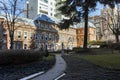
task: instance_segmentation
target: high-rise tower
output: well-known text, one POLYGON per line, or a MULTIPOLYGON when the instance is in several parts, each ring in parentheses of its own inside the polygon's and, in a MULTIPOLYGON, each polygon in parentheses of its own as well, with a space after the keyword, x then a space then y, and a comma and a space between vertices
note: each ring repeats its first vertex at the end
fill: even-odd
POLYGON ((28 18, 33 19, 38 16, 39 14, 45 14, 52 17, 54 17, 55 16, 55 5, 56 5, 56 0, 28 0, 29 3, 27 3, 27 6, 28 8, 27 9, 28 12, 27 13, 28 18), (29 6, 29 7, 28 6, 29 6))

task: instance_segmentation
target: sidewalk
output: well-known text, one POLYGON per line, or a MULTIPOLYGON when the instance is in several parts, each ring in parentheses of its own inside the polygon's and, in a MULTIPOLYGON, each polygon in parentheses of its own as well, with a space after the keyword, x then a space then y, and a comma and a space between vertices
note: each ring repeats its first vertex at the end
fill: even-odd
POLYGON ((66 63, 62 57, 61 58, 61 54, 56 54, 56 62, 54 67, 47 72, 42 75, 36 77, 32 79, 29 80, 53 80, 59 76, 64 73, 64 71, 66 68, 66 63))

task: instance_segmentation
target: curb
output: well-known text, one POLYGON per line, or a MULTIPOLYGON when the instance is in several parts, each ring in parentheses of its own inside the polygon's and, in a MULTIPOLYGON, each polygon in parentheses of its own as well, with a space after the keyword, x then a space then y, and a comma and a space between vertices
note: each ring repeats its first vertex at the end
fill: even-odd
POLYGON ((58 80, 62 77, 66 75, 64 72, 63 74, 62 74, 53 80, 58 80))
POLYGON ((43 71, 36 73, 23 78, 22 78, 18 80, 27 80, 37 76, 43 74, 45 72, 43 71))

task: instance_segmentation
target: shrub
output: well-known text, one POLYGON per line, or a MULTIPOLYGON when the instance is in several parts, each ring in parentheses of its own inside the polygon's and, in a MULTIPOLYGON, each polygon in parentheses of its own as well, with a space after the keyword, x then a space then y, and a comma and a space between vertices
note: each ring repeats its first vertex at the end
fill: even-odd
POLYGON ((113 43, 112 46, 112 48, 116 50, 120 50, 120 43, 113 43))
POLYGON ((88 49, 85 49, 80 47, 77 47, 73 48, 73 51, 76 53, 81 53, 79 54, 90 52, 90 49, 86 48, 88 49))
POLYGON ((103 45, 107 43, 103 41, 102 41, 89 41, 88 44, 91 45, 103 45))
POLYGON ((48 49, 47 51, 46 49, 44 54, 46 54, 43 56, 47 57, 49 56, 49 54, 48 49))
POLYGON ((65 53, 74 51, 70 49, 64 49, 64 51, 65 53))
POLYGON ((61 50, 57 50, 59 51, 52 51, 48 53, 54 53, 58 54, 61 53, 61 50))
POLYGON ((104 41, 89 41, 88 44, 91 45, 100 45, 100 48, 108 48, 109 44, 108 44, 104 41))
POLYGON ((74 51, 77 50, 82 49, 82 47, 74 47, 73 49, 74 51))
POLYGON ((100 48, 108 48, 110 46, 107 44, 102 44, 101 43, 100 48))
POLYGON ((17 64, 22 64, 34 61, 41 59, 42 59, 43 55, 43 53, 41 53, 38 51, 24 50, 8 50, 4 51, 0 51, 0 65, 4 65, 17 64))

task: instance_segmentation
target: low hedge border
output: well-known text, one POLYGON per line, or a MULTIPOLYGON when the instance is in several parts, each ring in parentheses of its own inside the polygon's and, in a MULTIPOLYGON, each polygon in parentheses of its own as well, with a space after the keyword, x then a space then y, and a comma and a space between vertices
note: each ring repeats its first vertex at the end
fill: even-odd
POLYGON ((8 50, 4 51, 0 51, 0 65, 6 65, 19 64, 24 64, 29 62, 36 61, 41 59, 42 61, 43 55, 44 53, 39 51, 25 50, 8 50))

